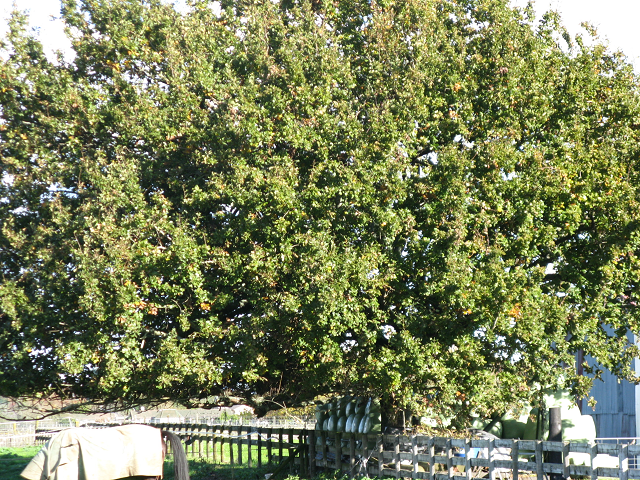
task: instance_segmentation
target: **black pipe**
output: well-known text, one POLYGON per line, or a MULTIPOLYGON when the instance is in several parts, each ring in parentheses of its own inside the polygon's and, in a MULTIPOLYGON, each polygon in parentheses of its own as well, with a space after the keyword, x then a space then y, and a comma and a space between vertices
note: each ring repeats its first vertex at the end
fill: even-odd
MULTIPOLYGON (((561 408, 557 407, 549 409, 549 434, 548 441, 563 442, 562 433, 561 408)), ((548 463, 563 464, 562 452, 548 452, 548 463)), ((551 480, 563 480, 564 476, 561 474, 551 474, 550 476, 551 480)))

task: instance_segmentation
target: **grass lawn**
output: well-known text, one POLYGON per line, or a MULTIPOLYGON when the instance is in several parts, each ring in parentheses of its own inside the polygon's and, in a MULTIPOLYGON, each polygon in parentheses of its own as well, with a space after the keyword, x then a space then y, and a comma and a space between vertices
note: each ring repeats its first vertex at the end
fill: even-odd
MULTIPOLYGON (((266 474, 274 470, 276 466, 266 466, 261 468, 253 467, 252 468, 241 466, 215 465, 205 460, 189 459, 191 480, 264 480, 266 474)), ((26 447, 22 448, 0 448, 0 480, 19 480, 21 472, 35 454, 39 451, 40 447, 26 447)), ((165 464, 165 480, 174 480, 172 461, 168 460, 165 464)), ((299 477, 282 474, 277 480, 299 480, 299 477)), ((327 480, 335 477, 325 476, 327 480)))
POLYGON ((0 448, 0 480, 16 480, 20 478, 20 473, 29 462, 34 455, 40 450, 40 447, 24 447, 20 448, 0 448))

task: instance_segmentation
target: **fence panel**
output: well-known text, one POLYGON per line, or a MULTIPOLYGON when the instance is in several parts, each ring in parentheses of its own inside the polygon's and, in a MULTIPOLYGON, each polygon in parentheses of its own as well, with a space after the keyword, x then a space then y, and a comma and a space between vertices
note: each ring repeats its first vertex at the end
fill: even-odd
MULTIPOLYGON (((286 426, 262 427, 247 425, 220 425, 180 423, 155 424, 154 426, 177 433, 185 440, 187 454, 193 458, 205 458, 212 463, 239 466, 263 466, 269 464, 275 471, 276 465, 286 460, 300 469, 300 473, 313 475, 322 470, 339 470, 351 477, 368 476, 438 480, 467 480, 483 477, 493 480, 507 476, 514 480, 525 478, 544 480, 545 475, 556 474, 573 478, 582 477, 592 480, 605 477, 623 480, 640 480, 640 469, 636 461, 640 454, 640 446, 633 443, 572 443, 520 440, 455 439, 438 437, 344 433, 336 434, 286 426), (551 452, 560 452, 563 463, 549 463, 548 458, 551 452)), ((72 421, 56 422, 21 422, 0 424, 0 448, 42 444, 56 432, 74 425, 72 421)))

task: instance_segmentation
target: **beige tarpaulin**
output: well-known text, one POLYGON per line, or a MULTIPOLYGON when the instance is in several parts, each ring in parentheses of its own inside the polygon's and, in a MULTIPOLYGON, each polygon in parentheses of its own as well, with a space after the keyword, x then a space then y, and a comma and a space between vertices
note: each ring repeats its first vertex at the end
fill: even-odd
POLYGON ((73 428, 62 431, 49 440, 22 472, 21 476, 29 480, 110 480, 124 478, 131 476, 162 476, 163 468, 163 458, 161 433, 159 429, 143 425, 126 425, 124 426, 102 429, 73 428))

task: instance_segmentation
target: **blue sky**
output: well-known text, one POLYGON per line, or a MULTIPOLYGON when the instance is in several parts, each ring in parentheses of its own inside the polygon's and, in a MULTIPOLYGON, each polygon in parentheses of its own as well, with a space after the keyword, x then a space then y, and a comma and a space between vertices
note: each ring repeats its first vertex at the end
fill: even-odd
MULTIPOLYGON (((640 0, 535 0, 536 11, 540 13, 549 9, 559 10, 567 27, 573 35, 581 31, 580 23, 587 21, 597 28, 602 39, 608 42, 611 49, 616 50, 622 50, 628 57, 630 62, 634 64, 636 71, 640 72, 640 28, 637 23, 640 16, 640 0)), ((5 21, 14 2, 20 10, 29 10, 32 25, 39 28, 40 36, 48 50, 67 49, 69 44, 64 36, 60 22, 51 19, 52 16, 59 16, 59 0, 0 0, 0 34, 4 33, 6 25, 5 21)), ((526 6, 527 0, 511 0, 512 6, 526 6)))

